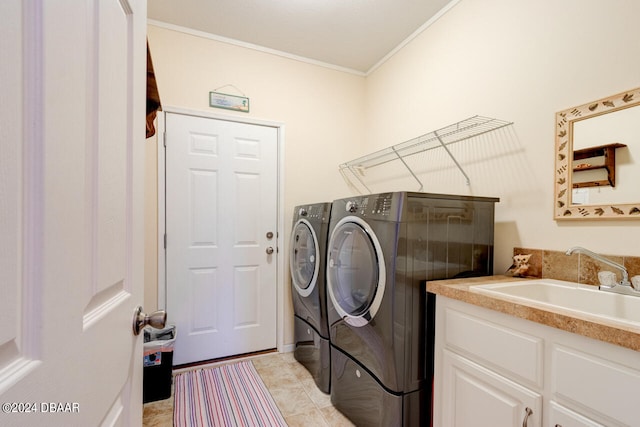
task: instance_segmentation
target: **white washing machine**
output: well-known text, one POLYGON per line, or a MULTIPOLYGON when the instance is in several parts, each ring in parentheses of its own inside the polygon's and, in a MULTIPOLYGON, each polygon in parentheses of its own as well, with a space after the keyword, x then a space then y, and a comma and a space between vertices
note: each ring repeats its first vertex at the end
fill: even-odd
POLYGON ((330 348, 327 316, 325 270, 326 248, 328 237, 328 229, 331 210, 331 202, 304 205, 295 207, 290 246, 290 255, 291 289, 294 311, 295 358, 311 373, 319 389, 325 393, 330 393, 330 348))

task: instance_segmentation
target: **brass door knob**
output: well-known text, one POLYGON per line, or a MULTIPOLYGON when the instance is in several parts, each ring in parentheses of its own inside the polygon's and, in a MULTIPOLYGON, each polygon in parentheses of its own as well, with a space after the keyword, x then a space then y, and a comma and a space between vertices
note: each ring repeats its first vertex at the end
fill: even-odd
POLYGON ((148 325, 154 328, 161 329, 165 327, 166 321, 167 316, 166 311, 162 310, 155 311, 149 315, 143 312, 142 306, 138 306, 134 311, 133 324, 133 332, 135 336, 139 335, 141 330, 148 325))

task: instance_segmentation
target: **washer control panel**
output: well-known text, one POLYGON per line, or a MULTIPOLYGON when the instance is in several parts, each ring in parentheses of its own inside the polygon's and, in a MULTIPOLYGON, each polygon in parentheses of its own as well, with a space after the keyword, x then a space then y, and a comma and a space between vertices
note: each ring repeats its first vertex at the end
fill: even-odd
POLYGON ((329 219, 331 208, 331 203, 325 204, 314 204, 306 206, 301 206, 297 208, 297 215, 301 218, 305 218, 309 220, 315 220, 328 221, 329 219))

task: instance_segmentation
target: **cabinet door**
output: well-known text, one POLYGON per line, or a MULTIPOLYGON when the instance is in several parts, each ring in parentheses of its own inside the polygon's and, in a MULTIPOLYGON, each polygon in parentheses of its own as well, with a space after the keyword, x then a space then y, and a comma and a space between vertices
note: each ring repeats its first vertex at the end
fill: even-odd
POLYGON ((465 358, 447 350, 443 350, 442 366, 443 370, 441 397, 443 426, 460 427, 475 427, 479 426, 506 427, 520 426, 535 427, 541 426, 541 418, 542 400, 541 395, 526 388, 512 381, 465 358))
POLYGON ((604 427, 604 425, 600 424, 564 407, 551 400, 550 405, 549 418, 551 426, 560 427, 604 427))
MULTIPOLYGON (((571 347, 557 344, 552 346, 551 385, 554 400, 573 410, 599 420, 609 426, 639 426, 640 410, 636 395, 640 387, 640 372, 637 368, 637 361, 630 360, 636 364, 633 368, 622 359, 616 359, 615 347, 610 346, 600 351, 585 340, 580 340, 577 346, 571 347)), ((634 359, 638 360, 636 352, 634 359)))

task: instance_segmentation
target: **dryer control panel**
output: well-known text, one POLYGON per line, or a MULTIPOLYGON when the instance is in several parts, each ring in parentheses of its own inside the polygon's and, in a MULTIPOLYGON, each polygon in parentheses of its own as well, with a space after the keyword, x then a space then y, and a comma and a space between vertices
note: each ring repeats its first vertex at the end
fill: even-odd
POLYGON ((362 196, 346 200, 344 207, 347 214, 352 214, 364 217, 383 219, 395 218, 397 215, 397 206, 400 202, 401 197, 396 193, 381 193, 381 194, 362 196))
POLYGON ((380 215, 385 216, 389 216, 391 210, 393 198, 393 193, 385 193, 377 196, 374 201, 372 205, 371 213, 380 215))

